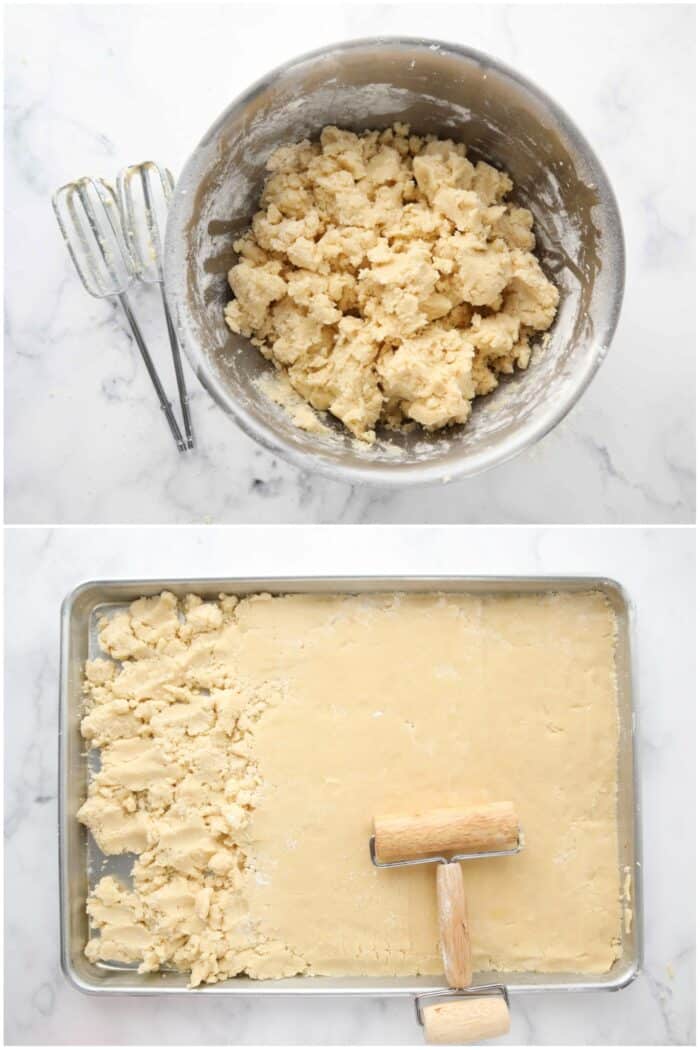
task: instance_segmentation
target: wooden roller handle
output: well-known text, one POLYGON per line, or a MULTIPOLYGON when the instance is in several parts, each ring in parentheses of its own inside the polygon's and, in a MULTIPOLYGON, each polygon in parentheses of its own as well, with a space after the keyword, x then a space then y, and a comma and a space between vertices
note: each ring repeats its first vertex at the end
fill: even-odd
POLYGON ((468 807, 439 809, 412 816, 382 816, 374 818, 375 851, 378 860, 384 862, 409 859, 441 853, 473 853, 515 849, 518 841, 518 821, 513 802, 505 801, 468 807))
POLYGON ((426 1042, 430 1044, 465 1044, 506 1034, 510 1029, 510 1013, 504 998, 499 995, 457 999, 423 1007, 423 1021, 426 1042))
POLYGON ((447 983, 450 988, 462 989, 471 985, 472 973, 471 944, 467 920, 465 893, 462 871, 459 863, 438 863, 436 868, 437 903, 440 935, 441 954, 447 983))

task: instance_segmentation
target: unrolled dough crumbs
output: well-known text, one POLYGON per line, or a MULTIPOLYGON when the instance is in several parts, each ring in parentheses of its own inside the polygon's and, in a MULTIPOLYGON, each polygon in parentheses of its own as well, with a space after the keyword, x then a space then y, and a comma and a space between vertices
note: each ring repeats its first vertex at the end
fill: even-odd
MULTIPOLYGON (((359 439, 372 443, 378 423, 395 428, 412 420, 431 430, 467 421, 473 397, 492 392, 502 376, 529 365, 531 336, 551 327, 559 300, 558 290, 545 276, 534 254, 533 214, 505 199, 514 186, 508 175, 481 161, 472 164, 463 143, 410 134, 408 125, 396 123, 391 129, 356 134, 328 126, 319 141, 279 147, 267 161, 269 175, 251 229, 233 245, 240 258, 228 274, 235 298, 224 309, 228 326, 251 340, 287 376, 292 387, 316 410, 329 410, 359 439)), ((313 428, 309 417, 297 414, 297 425, 313 428)))
POLYGON ((168 966, 191 972, 191 986, 244 974, 263 979, 291 975, 439 975, 433 867, 380 870, 370 864, 367 847, 373 815, 512 798, 525 830, 526 846, 521 855, 464 865, 476 970, 603 973, 618 957, 623 923, 616 818, 617 721, 614 617, 603 594, 591 593, 516 596, 412 595, 229 597, 203 602, 192 595, 180 603, 169 593, 137 602, 101 624, 100 642, 106 656, 87 663, 82 731, 90 747, 101 749, 101 765, 79 814, 105 854, 136 853, 129 887, 107 872, 86 903, 94 933, 85 950, 89 959, 138 964, 142 972, 168 966))

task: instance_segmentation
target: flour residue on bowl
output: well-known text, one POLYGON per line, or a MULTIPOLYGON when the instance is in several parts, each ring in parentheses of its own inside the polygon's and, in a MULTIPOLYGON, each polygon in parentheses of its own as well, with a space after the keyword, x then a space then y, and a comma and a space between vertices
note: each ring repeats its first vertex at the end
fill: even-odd
POLYGON ((285 373, 278 371, 264 373, 257 381, 258 387, 276 404, 283 408, 288 414, 295 426, 310 433, 330 436, 332 432, 322 421, 320 417, 293 387, 285 373))

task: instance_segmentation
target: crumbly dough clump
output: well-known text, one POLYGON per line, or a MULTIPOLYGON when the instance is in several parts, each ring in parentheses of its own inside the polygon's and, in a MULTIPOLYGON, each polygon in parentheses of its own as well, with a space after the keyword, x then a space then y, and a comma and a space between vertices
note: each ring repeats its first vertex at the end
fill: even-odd
POLYGON ((102 621, 99 644, 113 660, 96 659, 86 664, 87 711, 80 728, 90 747, 101 748, 101 769, 91 780, 88 797, 78 813, 105 855, 136 853, 130 890, 109 874, 101 879, 86 904, 91 923, 101 933, 86 944, 87 958, 140 963, 139 972, 155 971, 166 965, 191 972, 191 987, 244 973, 267 977, 267 960, 272 954, 278 973, 303 971, 305 962, 282 943, 259 933, 249 911, 244 884, 255 868, 246 862, 250 815, 260 780, 251 747, 251 729, 267 705, 280 699, 280 685, 270 678, 249 679, 236 660, 242 637, 236 621, 237 597, 225 596, 213 603, 189 595, 180 608, 174 595, 167 593, 132 603, 129 611, 102 621))
POLYGON ((109 658, 88 662, 83 735, 90 746, 101 749, 101 765, 79 814, 105 854, 136 853, 131 887, 105 872, 86 904, 96 934, 85 948, 89 959, 139 964, 143 972, 169 965, 191 973, 192 986, 245 973, 260 979, 295 975, 440 975, 433 867, 381 871, 370 864, 367 846, 374 814, 512 799, 525 832, 526 848, 516 857, 464 865, 475 969, 591 973, 606 972, 620 953, 623 884, 617 858, 617 719, 614 616, 602 593, 533 595, 298 595, 177 601, 171 593, 137 601, 102 624, 99 642, 109 658))
POLYGON ((224 309, 229 328, 248 337, 287 376, 292 387, 315 409, 331 411, 359 439, 372 443, 378 423, 394 428, 413 420, 429 430, 466 422, 474 396, 488 394, 498 385, 499 376, 529 365, 531 335, 550 328, 560 299, 557 289, 545 276, 534 253, 533 214, 505 200, 513 185, 508 175, 481 161, 472 164, 463 143, 409 134, 409 126, 397 123, 390 130, 357 134, 330 126, 323 129, 319 141, 279 147, 268 160, 269 176, 250 230, 233 245, 240 258, 228 274, 235 297, 224 309))

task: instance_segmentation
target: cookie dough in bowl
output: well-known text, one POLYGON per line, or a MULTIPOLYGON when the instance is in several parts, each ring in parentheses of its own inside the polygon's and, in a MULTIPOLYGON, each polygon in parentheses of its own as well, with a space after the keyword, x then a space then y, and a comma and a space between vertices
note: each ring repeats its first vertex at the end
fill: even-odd
MULTIPOLYGON (((616 325, 624 280, 624 253, 619 217, 610 185, 591 149, 557 104, 515 72, 487 56, 460 46, 425 40, 381 39, 345 43, 296 59, 256 84, 219 118, 190 158, 180 179, 168 223, 165 266, 166 290, 184 347, 200 380, 223 408, 255 440, 304 469, 318 469, 338 480, 396 485, 443 481, 483 471, 534 444, 570 410, 603 360, 616 325), (488 367, 498 384, 487 396, 479 396, 476 380, 483 351, 463 331, 477 329, 465 315, 450 335, 459 364, 441 379, 440 399, 452 403, 446 426, 418 388, 437 384, 435 367, 419 369, 388 352, 392 333, 382 335, 382 405, 375 420, 370 388, 363 406, 336 373, 326 377, 325 398, 337 403, 337 416, 321 393, 290 384, 294 353, 287 330, 299 323, 292 312, 277 319, 287 341, 281 369, 270 358, 281 331, 262 331, 284 299, 260 298, 261 316, 230 317, 238 332, 226 324, 225 313, 232 296, 227 274, 243 259, 233 248, 251 228, 268 180, 282 181, 267 166, 281 147, 305 142, 319 145, 325 127, 358 136, 390 134, 398 140, 396 126, 430 146, 451 141, 475 170, 493 169, 510 179, 513 187, 489 208, 504 206, 532 214, 536 246, 507 250, 529 252, 559 299, 549 330, 526 324, 530 361, 512 359, 513 374, 488 367), (471 368, 466 366, 466 340, 474 345, 471 368), (385 383, 395 394, 384 400, 385 383)), ((372 272, 392 264, 377 257, 351 274, 367 301, 361 312, 350 305, 351 288, 333 287, 340 299, 330 298, 329 329, 353 328, 369 314, 369 300, 387 302, 397 281, 374 294, 372 272)), ((439 288, 420 299, 426 324, 403 338, 416 340, 444 324, 439 288)), ((419 268, 416 248, 434 243, 431 233, 407 236, 402 265, 412 249, 411 275, 419 268)), ((301 244, 284 283, 293 268, 324 278, 301 244)), ((317 297, 297 276, 286 305, 317 297)), ((491 307, 462 296, 462 302, 486 321, 491 307)), ((342 344, 353 359, 358 352, 356 333, 344 332, 342 344)), ((460 239, 471 235, 453 220, 438 211, 460 239)), ((447 190, 477 190, 447 183, 439 200, 449 209, 447 190)), ((425 198, 401 203, 438 210, 425 198)), ((493 230, 485 239, 487 245, 507 238, 493 230)), ((410 328, 410 309, 393 312, 410 328)), ((430 247, 420 264, 436 269, 430 247)), ((316 245, 327 232, 301 235, 316 245)), ((383 196, 397 192, 387 182, 383 196)))
MULTIPOLYGON (((536 260, 532 213, 506 200, 514 185, 507 174, 482 161, 470 163, 464 143, 412 135, 408 126, 396 122, 392 128, 358 134, 335 127, 324 127, 318 143, 303 142, 278 148, 267 161, 268 178, 250 230, 233 244, 240 258, 228 275, 235 298, 226 306, 226 322, 234 332, 247 336, 278 369, 282 380, 314 408, 332 412, 359 441, 374 442, 379 421, 391 428, 419 424, 429 431, 467 422, 473 398, 494 391, 500 376, 527 367, 531 356, 530 337, 551 327, 559 296, 536 260)), ((295 414, 297 426, 318 426, 295 414)))

